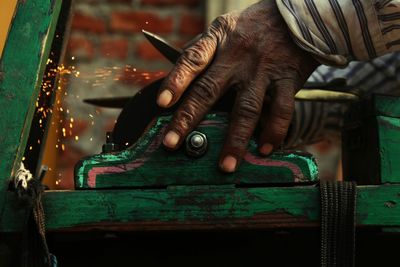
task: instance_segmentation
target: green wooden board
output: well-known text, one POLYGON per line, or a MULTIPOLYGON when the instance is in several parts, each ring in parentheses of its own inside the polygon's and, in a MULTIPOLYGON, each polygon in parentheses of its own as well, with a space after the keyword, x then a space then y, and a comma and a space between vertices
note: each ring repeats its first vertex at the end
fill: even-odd
MULTIPOLYGON (((44 199, 47 229, 51 231, 124 230, 216 229, 243 228, 318 227, 320 210, 319 201, 319 189, 314 186, 248 188, 238 188, 220 185, 221 186, 177 186, 166 189, 128 190, 114 190, 62 191, 46 192, 44 199)), ((382 185, 378 186, 358 186, 356 222, 360 226, 371 226, 394 227, 400 226, 400 185, 382 185)), ((0 226, 0 232, 11 232, 23 230, 25 213, 20 207, 13 194, 7 193, 7 201, 0 226)))
POLYGON ((31 0, 27 1, 19 1, 16 14, 14 18, 0 63, 0 71, 1 75, 0 82, 0 143, 2 147, 0 150, 0 193, 3 193, 7 185, 6 182, 15 170, 19 167, 26 143, 39 90, 50 49, 61 5, 62 0, 31 0))
POLYGON ((297 151, 277 152, 267 158, 258 155, 256 142, 251 140, 249 151, 245 156, 239 169, 234 174, 224 174, 218 170, 218 158, 226 133, 228 122, 227 114, 209 114, 196 130, 206 134, 209 143, 207 152, 203 157, 194 159, 186 155, 184 144, 180 150, 174 152, 166 151, 161 144, 164 131, 171 117, 167 116, 158 118, 154 125, 138 140, 137 144, 121 152, 96 155, 85 159, 77 164, 75 171, 75 178, 76 188, 88 188, 149 187, 160 187, 170 185, 229 184, 248 185, 255 184, 300 183, 316 181, 318 177, 318 168, 312 155, 304 152, 297 151))
POLYGON ((354 105, 350 107, 349 113, 345 117, 344 129, 342 133, 342 148, 343 170, 344 176, 348 179, 356 180, 358 184, 363 184, 400 183, 400 97, 380 95, 374 95, 371 100, 366 100, 354 105))
POLYGON ((384 95, 374 95, 373 100, 373 104, 374 114, 380 116, 384 116, 391 117, 400 118, 400 97, 384 95))
POLYGON ((378 116, 377 118, 379 146, 380 161, 381 183, 400 183, 400 118, 394 118, 390 117, 378 116))

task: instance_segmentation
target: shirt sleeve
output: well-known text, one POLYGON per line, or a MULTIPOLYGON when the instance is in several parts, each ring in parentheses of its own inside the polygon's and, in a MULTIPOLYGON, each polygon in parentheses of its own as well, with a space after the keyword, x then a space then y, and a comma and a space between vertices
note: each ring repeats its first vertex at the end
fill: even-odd
POLYGON ((288 0, 276 0, 278 7, 290 30, 296 43, 302 48, 312 53, 320 62, 328 65, 341 66, 347 65, 349 61, 356 60, 368 60, 395 51, 400 51, 400 0, 288 0))

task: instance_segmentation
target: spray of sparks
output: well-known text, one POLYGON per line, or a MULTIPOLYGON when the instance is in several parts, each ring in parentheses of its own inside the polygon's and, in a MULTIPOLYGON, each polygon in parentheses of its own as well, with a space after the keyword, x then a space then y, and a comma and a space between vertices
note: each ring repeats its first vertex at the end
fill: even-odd
MULTIPOLYGON (((70 125, 68 128, 63 127, 61 130, 62 132, 61 137, 59 134, 59 130, 55 129, 58 136, 60 136, 57 140, 56 149, 60 149, 65 152, 65 144, 64 139, 73 135, 72 129, 74 128, 74 117, 69 118, 69 123, 67 124, 64 121, 67 117, 70 112, 68 108, 64 108, 62 99, 56 96, 56 99, 53 106, 46 107, 40 105, 39 100, 42 95, 39 95, 36 104, 37 112, 41 118, 39 121, 39 127, 44 130, 44 122, 48 115, 52 113, 53 119, 51 123, 53 126, 57 120, 61 125, 70 125)), ((58 95, 69 95, 63 87, 67 82, 70 76, 78 77, 80 76, 80 72, 76 70, 74 66, 65 67, 63 64, 51 69, 45 74, 42 82, 40 94, 45 95, 50 97, 50 96, 54 91, 58 95), (57 84, 57 88, 53 88, 54 77, 60 79, 54 84, 57 84)), ((48 65, 53 63, 52 59, 48 59, 47 64, 48 65)), ((37 142, 40 144, 40 140, 38 138, 37 142)), ((75 96, 78 98, 80 96, 75 96)), ((74 138, 77 140, 79 138, 74 138)))
MULTIPOLYGON (((63 97, 69 94, 66 89, 68 82, 72 77, 82 79, 87 83, 91 83, 91 87, 98 87, 103 85, 112 80, 131 85, 142 85, 164 76, 165 72, 160 71, 151 73, 138 71, 135 67, 128 65, 121 67, 106 67, 98 69, 91 73, 81 73, 74 65, 68 66, 60 65, 50 69, 44 76, 41 86, 41 90, 36 102, 36 111, 40 117, 39 122, 39 126, 44 134, 45 122, 47 121, 49 129, 55 131, 57 137, 57 141, 55 145, 55 149, 63 153, 67 148, 67 137, 77 142, 82 139, 74 132, 75 124, 76 120, 70 115, 70 110, 64 106, 63 97), (56 97, 52 106, 41 105, 39 99, 44 95, 47 97, 56 97), (61 129, 54 127, 57 122, 61 125, 61 129), (52 116, 52 120, 47 120, 50 113, 52 116), (57 88, 52 88, 55 83, 57 88)), ((95 116, 89 112, 88 117, 92 126, 95 124, 95 116)), ((56 182, 57 186, 61 180, 61 173, 59 173, 56 182)), ((55 65, 51 59, 48 59, 47 64, 49 66, 55 65)), ((79 95, 70 95, 68 96, 80 99, 79 95)), ((95 115, 100 115, 99 109, 95 109, 95 115)), ((89 141, 93 142, 93 137, 89 137, 89 141)), ((39 138, 36 142, 40 145, 41 141, 39 138)), ((75 61, 74 55, 70 61, 75 61)), ((29 146, 29 150, 32 150, 32 146, 29 146)), ((23 161, 27 158, 23 157, 23 161)))

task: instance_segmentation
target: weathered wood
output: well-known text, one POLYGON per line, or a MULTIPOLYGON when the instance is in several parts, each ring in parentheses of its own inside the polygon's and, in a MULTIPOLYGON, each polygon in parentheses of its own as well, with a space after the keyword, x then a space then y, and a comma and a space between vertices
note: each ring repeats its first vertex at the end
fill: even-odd
MULTIPOLYGON (((116 190, 62 191, 46 192, 44 200, 47 228, 52 231, 116 230, 131 230, 206 229, 257 228, 304 227, 317 226, 319 219, 319 188, 312 186, 298 187, 236 188, 232 186, 179 186, 166 189, 130 190, 116 190)), ((378 186, 358 186, 357 207, 357 225, 362 226, 396 227, 400 226, 400 185, 382 185, 378 186)), ((10 232, 22 230, 25 213, 19 209, 14 195, 7 193, 7 201, 0 226, 0 232, 10 232)))
POLYGON ((400 97, 385 95, 380 95, 378 94, 373 96, 373 113, 377 116, 382 116, 400 118, 400 97))
POLYGON ((61 0, 32 0, 28 1, 19 1, 16 14, 11 27, 0 63, 0 72, 3 76, 0 80, 0 142, 1 146, 0 153, 0 194, 3 194, 6 187, 6 182, 10 177, 14 169, 18 168, 26 145, 27 136, 30 128, 35 104, 44 70, 49 53, 61 5, 61 0))
POLYGON ((318 171, 316 163, 312 155, 304 152, 296 151, 276 152, 269 157, 262 157, 258 155, 256 143, 253 139, 250 143, 249 152, 245 155, 240 167, 234 174, 224 174, 218 170, 218 158, 223 144, 228 122, 227 114, 209 114, 199 126, 197 130, 207 135, 209 145, 207 153, 202 157, 195 160, 185 154, 185 145, 179 150, 173 153, 164 149, 162 145, 163 132, 170 120, 170 116, 160 117, 150 129, 138 140, 137 144, 121 152, 95 155, 87 158, 78 163, 75 172, 75 178, 76 188, 94 188, 161 187, 171 185, 199 185, 232 184, 249 185, 302 183, 316 181, 318 177, 318 171))
POLYGON ((348 179, 356 180, 358 184, 400 183, 400 98, 391 96, 375 95, 371 100, 367 100, 354 105, 350 108, 350 112, 345 116, 346 120, 342 136, 343 164, 343 175, 348 179))
POLYGON ((381 176, 381 183, 400 183, 400 118, 394 118, 390 117, 378 116, 377 118, 377 122, 379 134, 379 149, 381 176))

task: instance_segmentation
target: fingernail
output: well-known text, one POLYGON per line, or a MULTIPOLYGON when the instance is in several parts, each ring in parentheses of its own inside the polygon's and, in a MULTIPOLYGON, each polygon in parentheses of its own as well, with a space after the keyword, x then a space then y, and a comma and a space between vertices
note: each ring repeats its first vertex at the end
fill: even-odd
POLYGON ((273 145, 268 143, 265 143, 260 149, 260 153, 264 155, 268 155, 272 152, 273 148, 273 145))
POLYGON ((236 168, 237 162, 236 158, 235 158, 232 156, 226 156, 223 161, 221 166, 224 171, 227 172, 234 172, 236 168))
POLYGON ((170 148, 173 148, 178 144, 180 137, 177 133, 173 131, 169 131, 164 138, 163 143, 166 146, 170 148))
POLYGON ((163 107, 167 107, 170 103, 172 100, 173 95, 172 94, 170 90, 164 90, 159 96, 157 102, 159 106, 163 107))

